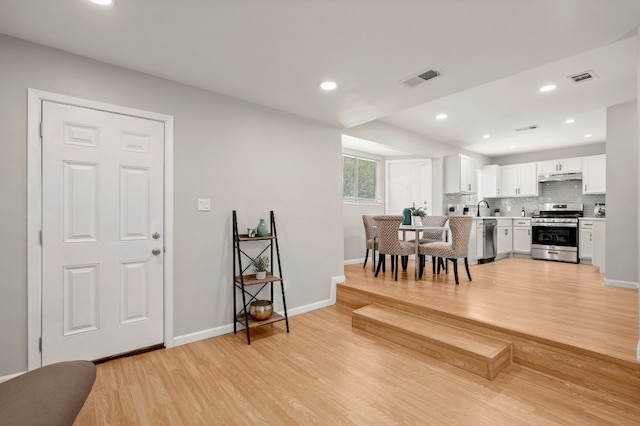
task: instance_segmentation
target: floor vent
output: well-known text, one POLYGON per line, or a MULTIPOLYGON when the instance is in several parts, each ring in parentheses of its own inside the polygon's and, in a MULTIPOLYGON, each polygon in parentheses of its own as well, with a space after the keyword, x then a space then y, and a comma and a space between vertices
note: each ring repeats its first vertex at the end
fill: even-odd
POLYGON ((517 132, 521 132, 525 131, 534 130, 540 128, 540 126, 536 124, 537 125, 532 125, 519 128, 513 129, 517 132))
POLYGON ((580 83, 594 79, 597 75, 592 71, 586 71, 584 72, 568 76, 576 83, 580 83))
POLYGON ((424 82, 432 79, 441 75, 439 71, 431 69, 415 77, 410 78, 401 82, 408 87, 414 87, 424 82))

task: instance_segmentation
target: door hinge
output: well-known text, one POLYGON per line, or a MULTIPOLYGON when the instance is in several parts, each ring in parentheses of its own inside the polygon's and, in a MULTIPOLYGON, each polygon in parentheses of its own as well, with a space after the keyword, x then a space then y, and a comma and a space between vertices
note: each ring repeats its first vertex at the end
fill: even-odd
POLYGON ((42 139, 43 137, 43 122, 41 121, 39 125, 40 138, 42 139))
POLYGON ((39 240, 41 246, 43 242, 43 232, 41 229, 39 232, 39 240))
POLYGON ((39 352, 42 353, 42 337, 40 337, 39 340, 39 352))

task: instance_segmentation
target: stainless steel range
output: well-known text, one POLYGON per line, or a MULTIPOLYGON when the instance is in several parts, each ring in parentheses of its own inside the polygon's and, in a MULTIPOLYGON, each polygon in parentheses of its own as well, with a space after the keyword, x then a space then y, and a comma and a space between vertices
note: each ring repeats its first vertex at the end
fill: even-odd
POLYGON ((532 258, 537 259, 578 263, 578 241, 579 237, 578 218, 583 216, 583 203, 547 203, 539 205, 539 213, 532 218, 532 258))

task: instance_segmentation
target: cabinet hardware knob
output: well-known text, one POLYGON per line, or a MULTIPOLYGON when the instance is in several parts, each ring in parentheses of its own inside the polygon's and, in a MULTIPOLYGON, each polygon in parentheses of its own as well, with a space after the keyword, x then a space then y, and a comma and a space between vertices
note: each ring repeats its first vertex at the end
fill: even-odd
POLYGON ((160 254, 161 252, 162 251, 158 248, 156 248, 152 250, 152 254, 156 256, 160 254))

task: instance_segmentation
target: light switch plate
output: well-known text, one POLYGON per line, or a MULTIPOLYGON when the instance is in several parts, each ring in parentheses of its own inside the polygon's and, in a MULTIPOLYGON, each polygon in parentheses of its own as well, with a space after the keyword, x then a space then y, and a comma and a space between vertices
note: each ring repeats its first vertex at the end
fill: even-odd
POLYGON ((198 211, 210 211, 211 209, 211 200, 209 199, 198 199, 198 211))

